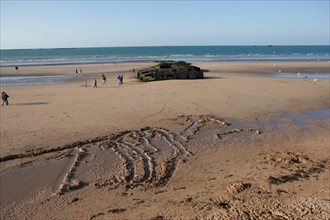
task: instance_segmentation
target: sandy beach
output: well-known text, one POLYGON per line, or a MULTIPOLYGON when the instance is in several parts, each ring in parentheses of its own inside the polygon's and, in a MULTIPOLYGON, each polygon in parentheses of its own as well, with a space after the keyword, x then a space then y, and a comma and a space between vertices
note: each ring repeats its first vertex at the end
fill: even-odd
POLYGON ((280 72, 299 73, 329 73, 329 61, 288 62, 200 62, 192 64, 205 69, 204 80, 170 80, 145 83, 137 81, 133 72, 152 65, 151 62, 107 64, 20 67, 18 71, 11 67, 0 67, 1 76, 72 75, 73 79, 64 84, 17 86, 1 86, 1 90, 9 94, 9 106, 1 106, 0 171, 1 219, 314 219, 330 219, 330 199, 329 171, 330 165, 329 114, 329 78, 320 79, 306 78, 277 78, 272 75, 280 72), (116 77, 121 73, 124 77, 124 85, 118 85, 116 77), (101 74, 107 75, 107 85, 102 85, 101 74), (92 79, 98 78, 98 88, 92 88, 92 79), (83 69, 83 75, 76 75, 75 69, 83 69))

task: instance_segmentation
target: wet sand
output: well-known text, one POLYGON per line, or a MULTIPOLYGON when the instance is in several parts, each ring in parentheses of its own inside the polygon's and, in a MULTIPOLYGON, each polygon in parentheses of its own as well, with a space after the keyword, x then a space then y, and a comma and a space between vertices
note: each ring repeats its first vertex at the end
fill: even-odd
MULTIPOLYGON (((124 85, 117 85, 115 79, 110 77, 106 85, 99 84, 99 88, 83 87, 79 81, 61 85, 1 87, 10 95, 10 106, 1 106, 1 171, 0 175, 1 215, 6 219, 32 218, 37 219, 154 219, 193 218, 204 219, 221 218, 225 219, 276 218, 310 218, 325 219, 329 218, 329 126, 329 79, 292 79, 274 78, 266 76, 275 65, 267 62, 249 63, 196 63, 207 70, 204 80, 176 80, 145 83, 137 82, 130 70, 137 69, 150 64, 118 64, 117 71, 121 68, 124 75, 124 85)), ((288 68, 302 72, 307 66, 326 72, 325 62, 298 63, 282 63, 281 69, 288 68)), ((98 76, 104 66, 90 67, 98 76)), ((50 67, 49 72, 59 73, 58 69, 70 67, 50 67)))

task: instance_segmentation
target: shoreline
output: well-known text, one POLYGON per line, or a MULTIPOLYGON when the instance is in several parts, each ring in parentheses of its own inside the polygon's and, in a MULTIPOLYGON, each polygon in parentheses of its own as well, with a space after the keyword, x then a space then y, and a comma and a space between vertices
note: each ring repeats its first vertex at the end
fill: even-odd
POLYGON ((46 66, 50 67, 57 66, 70 66, 89 65, 105 65, 116 63, 124 64, 133 63, 151 63, 156 61, 150 60, 132 60, 130 61, 118 61, 110 62, 106 61, 102 62, 92 62, 78 63, 80 62, 72 63, 64 63, 42 64, 31 64, 15 65, 11 65, 1 66, 0 64, 0 68, 15 68, 16 66, 20 68, 21 67, 35 67, 46 66))
POLYGON ((25 75, 36 76, 63 75, 78 75, 75 71, 77 69, 82 69, 88 72, 83 72, 83 75, 87 73, 88 74, 94 74, 108 71, 109 73, 113 73, 119 71, 129 71, 136 67, 140 67, 151 66, 154 62, 132 62, 127 63, 122 63, 118 65, 114 65, 113 63, 95 64, 85 64, 75 65, 71 64, 65 65, 45 65, 29 66, 19 67, 18 71, 13 67, 0 67, 1 76, 23 76, 25 75))
MULTIPOLYGON (((50 64, 52 63, 40 64, 33 64, 11 65, 0 66, 0 68, 7 68, 24 67, 28 67, 49 66, 49 67, 56 66, 69 66, 76 65, 74 66, 85 65, 100 65, 117 63, 121 64, 134 63, 153 63, 159 61, 168 61, 166 60, 149 60, 145 59, 147 60, 137 60, 117 61, 111 62, 107 61, 101 62, 103 61, 97 62, 90 62, 78 63, 80 62, 73 63, 75 62, 69 63, 56 63, 50 64)), ((209 62, 213 63, 214 62, 218 63, 235 62, 330 62, 328 58, 320 59, 284 59, 286 58, 280 59, 281 58, 275 59, 265 59, 267 58, 259 59, 243 59, 239 60, 232 58, 234 59, 214 60, 190 60, 186 62, 190 62, 192 63, 205 62, 209 62)))

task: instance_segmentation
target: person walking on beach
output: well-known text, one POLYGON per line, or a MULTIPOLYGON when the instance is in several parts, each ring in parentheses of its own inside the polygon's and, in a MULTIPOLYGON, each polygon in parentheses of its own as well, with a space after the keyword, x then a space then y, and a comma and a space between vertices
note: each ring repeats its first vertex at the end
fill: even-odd
POLYGON ((106 78, 104 74, 102 74, 103 85, 106 85, 106 78))
POLYGON ((2 107, 4 104, 8 105, 9 104, 8 101, 9 96, 10 95, 6 94, 7 93, 3 91, 1 94, 2 99, 3 103, 2 101, 2 107))
POLYGON ((118 75, 117 79, 118 81, 119 86, 120 85, 123 84, 123 75, 118 75))
POLYGON ((82 69, 80 69, 80 75, 82 75, 82 69))
POLYGON ((120 84, 123 84, 123 75, 121 75, 120 80, 120 84))
POLYGON ((93 82, 93 88, 97 88, 97 79, 95 78, 93 82))
POLYGON ((121 82, 121 76, 119 75, 117 77, 118 83, 120 86, 121 82))

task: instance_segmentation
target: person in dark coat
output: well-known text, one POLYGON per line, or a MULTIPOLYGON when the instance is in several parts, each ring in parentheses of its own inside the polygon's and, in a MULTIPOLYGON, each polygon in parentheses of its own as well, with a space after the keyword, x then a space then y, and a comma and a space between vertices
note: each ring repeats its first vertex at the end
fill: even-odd
POLYGON ((93 82, 93 88, 97 88, 97 79, 95 78, 93 82))
POLYGON ((2 99, 3 103, 2 101, 2 107, 4 104, 8 105, 9 104, 8 101, 9 95, 5 93, 7 92, 2 92, 1 95, 2 99))
POLYGON ((106 85, 106 77, 103 73, 102 75, 103 85, 106 85))

